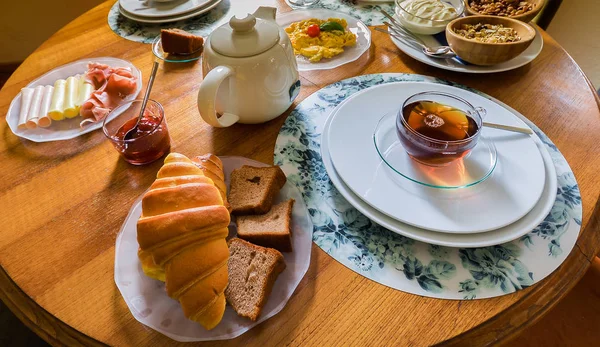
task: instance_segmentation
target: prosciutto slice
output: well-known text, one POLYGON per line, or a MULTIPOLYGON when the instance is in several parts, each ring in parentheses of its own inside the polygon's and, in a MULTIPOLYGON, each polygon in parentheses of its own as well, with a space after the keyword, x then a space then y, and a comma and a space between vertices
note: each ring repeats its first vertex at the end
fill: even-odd
POLYGON ((135 91, 137 87, 137 80, 129 67, 121 67, 113 68, 105 64, 91 63, 88 66, 88 70, 85 75, 86 81, 94 86, 95 90, 90 97, 81 106, 80 113, 84 120, 79 124, 82 126, 88 123, 94 123, 103 120, 109 113, 109 112, 120 104, 122 100, 135 91))

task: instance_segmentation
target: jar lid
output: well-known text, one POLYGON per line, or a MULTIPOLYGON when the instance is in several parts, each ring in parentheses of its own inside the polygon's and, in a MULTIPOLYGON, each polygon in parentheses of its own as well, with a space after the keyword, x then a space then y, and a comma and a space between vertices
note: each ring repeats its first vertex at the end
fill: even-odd
POLYGON ((210 42, 211 46, 217 53, 231 57, 246 57, 259 54, 268 50, 276 44, 279 40, 279 26, 274 22, 254 17, 253 15, 248 14, 245 18, 239 19, 234 16, 230 19, 229 23, 225 24, 214 30, 210 37, 210 42))

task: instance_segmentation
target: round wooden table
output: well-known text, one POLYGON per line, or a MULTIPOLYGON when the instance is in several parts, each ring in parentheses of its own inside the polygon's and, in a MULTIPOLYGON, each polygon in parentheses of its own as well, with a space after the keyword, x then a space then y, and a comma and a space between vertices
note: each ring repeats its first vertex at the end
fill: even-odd
MULTIPOLYGON (((600 250, 600 174, 600 113, 596 93, 578 66, 554 40, 544 33, 544 49, 536 60, 524 67, 505 73, 478 75, 459 74, 433 68, 411 59, 396 48, 385 34, 373 31, 373 43, 369 53, 356 62, 333 70, 302 73, 302 88, 298 102, 325 85, 354 75, 384 72, 416 73, 451 80, 482 91, 508 104, 537 124, 555 143, 571 165, 580 187, 583 200, 583 227, 577 244, 560 268, 538 284, 513 294, 487 300, 455 301, 425 298, 385 287, 352 272, 314 245, 310 268, 291 299, 282 312, 234 340, 204 345, 426 345, 440 343, 485 345, 507 340, 535 322, 567 293, 585 273, 592 259, 600 250)), ((137 322, 130 313, 114 282, 113 273, 116 236, 133 202, 153 181, 162 161, 140 168, 125 163, 99 130, 69 141, 36 143, 17 138, 2 120, 0 150, 2 177, 0 184, 0 266, 0 297, 17 316, 44 339, 55 345, 99 344, 118 345, 164 345, 177 343, 137 322)), ((161 66, 151 95, 165 106, 175 151, 191 156, 211 152, 221 155, 239 155, 272 164, 274 143, 285 115, 261 126, 239 125, 224 129, 212 128, 200 119, 196 106, 196 94, 202 78, 200 63, 183 66, 161 66)), ((113 2, 109 1, 84 14, 51 37, 20 66, 0 92, 0 112, 4 117, 12 99, 29 81, 59 65, 87 57, 112 56, 130 60, 143 71, 145 85, 153 60, 149 45, 129 41, 116 36, 106 24, 107 13, 113 2)), ((291 10, 281 1, 280 11, 291 10)))

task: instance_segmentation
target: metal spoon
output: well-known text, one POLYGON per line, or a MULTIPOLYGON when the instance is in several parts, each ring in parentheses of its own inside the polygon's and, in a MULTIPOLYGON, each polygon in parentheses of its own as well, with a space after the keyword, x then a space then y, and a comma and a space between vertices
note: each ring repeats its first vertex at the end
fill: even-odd
POLYGON ((387 34, 406 44, 422 51, 426 55, 430 57, 444 59, 448 59, 456 56, 449 46, 445 46, 431 47, 425 46, 417 42, 412 41, 408 41, 410 39, 400 34, 398 34, 392 31, 388 31, 380 28, 375 27, 374 29, 387 34))
POLYGON ((483 126, 502 130, 520 133, 525 134, 533 134, 532 130, 528 128, 517 127, 505 125, 497 124, 493 123, 483 122, 483 126))
POLYGON ((134 127, 127 131, 124 137, 124 140, 130 140, 134 135, 137 131, 140 122, 144 114, 145 109, 154 81, 159 63, 159 62, 155 60, 144 97, 138 118, 136 123, 134 127))

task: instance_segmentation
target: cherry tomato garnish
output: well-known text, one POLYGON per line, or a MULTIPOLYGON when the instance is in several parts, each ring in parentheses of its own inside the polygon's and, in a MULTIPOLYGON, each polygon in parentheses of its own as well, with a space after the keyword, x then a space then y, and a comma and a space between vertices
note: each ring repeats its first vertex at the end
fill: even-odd
POLYGON ((307 32, 308 36, 312 37, 316 37, 319 36, 320 32, 320 29, 318 25, 314 24, 309 26, 308 25, 307 32))

